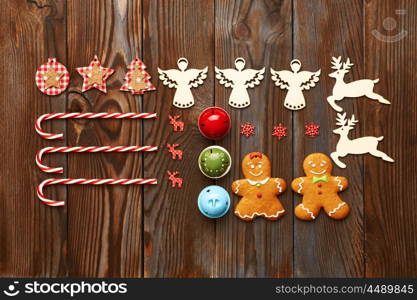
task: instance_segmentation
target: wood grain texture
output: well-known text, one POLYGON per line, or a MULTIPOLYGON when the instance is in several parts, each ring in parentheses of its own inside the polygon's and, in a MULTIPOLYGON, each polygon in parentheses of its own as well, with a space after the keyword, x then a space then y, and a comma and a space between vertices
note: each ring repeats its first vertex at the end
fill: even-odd
MULTIPOLYGON (((294 3, 294 58, 301 60, 304 70, 322 70, 319 83, 316 87, 305 93, 307 103, 307 107, 301 111, 294 113, 294 178, 305 175, 301 165, 305 157, 310 153, 321 152, 328 155, 334 151, 339 137, 331 132, 335 127, 336 113, 325 100, 331 93, 335 80, 329 77, 332 56, 348 57, 356 64, 345 78, 346 82, 356 79, 363 78, 363 50, 362 31, 363 25, 362 2, 354 0, 350 1, 296 1, 294 3), (304 135, 305 130, 304 126, 312 121, 320 125, 320 135, 313 139, 304 135)), ((343 159, 349 167, 341 169, 334 165, 333 175, 347 177, 349 181, 349 188, 339 195, 351 206, 351 212, 349 217, 341 222, 331 219, 322 211, 316 220, 312 222, 301 221, 294 217, 294 277, 360 277, 364 276, 363 217, 363 156, 349 156, 343 159)), ((348 115, 354 113, 359 120, 363 120, 364 115, 361 106, 362 99, 346 99, 339 102, 348 115)), ((355 133, 351 132, 352 137, 361 135, 361 126, 356 126, 355 133)), ((295 195, 295 206, 301 201, 301 197, 295 195)))
MULTIPOLYGON (((416 59, 417 4, 412 0, 389 1, 363 0, 254 0, 106 0, 100 1, 64 0, 0 1, 0 78, 2 109, 0 113, 0 153, 4 159, 0 165, 0 277, 364 277, 417 277, 417 172, 417 131, 414 122, 417 116, 416 59), (302 162, 307 154, 318 151, 328 154, 335 149, 339 137, 330 132, 335 128, 336 112, 326 103, 335 81, 329 77, 331 56, 350 57, 355 65, 346 77, 346 81, 368 78, 381 78, 374 90, 392 101, 391 106, 379 104, 366 98, 344 100, 339 102, 348 115, 355 113, 359 123, 350 134, 351 139, 363 136, 385 136, 378 147, 395 159, 394 165, 368 155, 348 156, 342 159, 348 165, 347 169, 334 168, 333 174, 348 177, 351 187, 340 195, 352 208, 350 217, 340 222, 329 219, 322 211, 316 222, 302 222, 294 217, 293 210, 301 199, 289 189, 279 197, 288 214, 278 221, 270 222, 260 219, 247 223, 235 217, 232 210, 220 220, 209 220, 199 213, 196 201, 200 190, 209 184, 219 184, 229 191, 232 180, 242 178, 240 161, 249 151, 261 151, 271 158, 274 176, 284 178, 288 185, 293 178, 303 175, 302 162), (143 144, 161 146, 158 153, 59 154, 45 156, 45 163, 65 167, 63 177, 112 178, 157 177, 158 186, 55 186, 45 189, 48 197, 67 201, 64 209, 44 206, 36 197, 36 187, 44 179, 54 177, 40 172, 34 162, 36 152, 45 146, 136 145, 143 144), (286 92, 274 86, 268 68, 288 69, 291 58, 299 58, 305 70, 322 69, 319 85, 305 93, 307 108, 297 112, 287 111, 283 105, 286 92), (227 103, 231 91, 214 80, 214 67, 231 68, 237 56, 244 57, 249 68, 267 67, 261 86, 248 90, 253 102, 248 109, 233 109, 227 103), (180 110, 172 106, 174 90, 162 85, 158 78, 157 68, 175 68, 178 57, 187 57, 192 68, 209 67, 208 77, 203 85, 192 90, 197 104, 190 109, 180 110), (120 112, 158 112, 158 120, 47 121, 44 128, 51 132, 64 132, 65 139, 60 142, 43 140, 34 132, 34 122, 40 114, 63 111, 120 112), (36 87, 34 78, 37 67, 49 58, 54 56, 67 67, 71 75, 70 87, 63 95, 52 97, 42 94, 36 87), (205 178, 198 169, 197 158, 202 148, 217 143, 232 152, 233 168, 226 177, 216 181, 205 178), (213 105, 225 108, 232 116, 232 130, 223 140, 215 142, 203 138, 197 129, 197 118, 201 111, 213 105), (140 97, 119 91, 128 65, 135 55, 144 60, 157 90, 140 97), (88 65, 96 53, 104 65, 117 71, 108 79, 108 94, 93 90, 81 94, 82 79, 74 68, 88 65), (179 170, 185 181, 182 189, 170 188, 166 170, 179 170), (172 161, 166 147, 166 143, 179 143, 184 152, 183 161, 172 161), (181 114, 186 127, 183 133, 173 132, 167 114, 181 114), (314 139, 304 136, 304 125, 311 120, 321 125, 320 136, 314 139), (406 37, 390 44, 374 37, 374 29, 388 37, 407 30, 406 37), (240 123, 250 121, 256 125, 256 135, 247 138, 239 134, 240 123), (281 122, 288 127, 288 136, 280 141, 271 136, 273 126, 281 122), (389 23, 397 26, 388 30, 389 23)), ((232 196, 233 207, 240 198, 232 196)))
MULTIPOLYGON (((119 112, 140 112, 140 100, 129 93, 119 91, 128 65, 135 56, 141 54, 141 1, 80 1, 68 1, 68 66, 71 70, 71 84, 68 96, 68 111, 119 112), (115 73, 107 80, 108 93, 104 94, 95 89, 81 94, 82 77, 76 72, 75 67, 87 66, 96 53, 103 66, 115 69, 115 73)), ((68 193, 68 225, 71 229, 68 235, 68 253, 69 275, 80 277, 141 277, 141 251, 142 247, 141 232, 141 186, 135 186, 70 186, 68 193)), ((69 145, 141 145, 141 122, 134 120, 98 120, 96 121, 70 121, 67 132, 69 145)), ((73 178, 140 178, 142 156, 138 153, 105 153, 97 155, 69 155, 69 176, 73 178)))
MULTIPOLYGON (((65 109, 65 95, 49 97, 41 93, 35 85, 35 73, 38 66, 47 61, 48 57, 55 57, 65 64, 66 60, 65 50, 66 48, 65 33, 66 20, 65 15, 65 5, 61 2, 56 3, 51 1, 42 6, 35 1, 30 2, 18 1, 1 1, 0 23, 2 24, 0 54, 1 78, 0 83, 2 107, 0 114, 0 122, 2 146, 0 152, 3 158, 0 168, 0 228, 0 276, 65 276, 66 264, 66 216, 65 209, 59 210, 47 207, 38 201, 36 195, 36 186, 46 178, 35 166, 34 160, 37 150, 49 144, 36 135, 33 124, 39 115, 51 111, 65 109)), ((52 197, 66 198, 65 187, 46 191, 52 197)), ((65 165, 65 157, 49 157, 45 161, 52 164, 65 165)), ((50 123, 45 126, 48 130, 64 130, 63 124, 50 123)))
POLYGON ((145 187, 144 235, 145 239, 144 258, 144 277, 210 277, 214 274, 215 250, 215 221, 209 220, 199 213, 196 200, 200 190, 214 182, 202 176, 197 163, 199 152, 212 143, 202 137, 196 125, 198 116, 204 108, 214 105, 213 97, 214 27, 214 1, 201 0, 149 1, 144 0, 144 58, 158 92, 144 96, 144 111, 158 112, 159 118, 151 124, 145 123, 144 139, 149 143, 160 145, 161 151, 155 155, 145 157, 145 176, 156 176, 160 182, 157 188, 145 187), (157 67, 164 69, 178 68, 176 63, 179 57, 186 57, 189 62, 189 68, 203 68, 208 65, 210 73, 202 86, 192 89, 196 104, 192 108, 183 110, 173 107, 172 101, 175 90, 164 86, 158 79, 157 67), (179 143, 184 152, 183 161, 173 161, 166 149, 166 143, 179 143), (180 171, 184 182, 182 189, 171 188, 166 171, 180 171), (185 124, 184 132, 174 132, 168 120, 168 114, 174 115, 181 114, 181 119, 185 124))
MULTIPOLYGON (((270 79, 269 67, 279 68, 287 63, 291 57, 291 1, 216 1, 215 42, 215 65, 220 68, 234 68, 234 62, 237 57, 244 57, 247 68, 259 69, 265 66, 265 78, 258 87, 248 89, 251 99, 251 105, 244 109, 233 109, 228 103, 231 90, 216 82, 215 87, 215 95, 216 105, 226 109, 230 113, 232 120, 232 129, 228 136, 217 143, 231 152, 233 165, 229 175, 216 182, 230 192, 233 180, 242 178, 241 161, 247 153, 257 151, 265 153, 272 161, 272 176, 284 178, 288 183, 291 179, 292 134, 280 141, 272 136, 273 126, 281 122, 288 127, 288 132, 291 132, 291 113, 283 108, 282 102, 283 94, 270 79), (256 126, 256 135, 248 138, 240 134, 240 123, 250 122, 256 126)), ((234 216, 234 208, 240 198, 234 195, 232 199, 233 204, 228 215, 216 221, 216 265, 215 276, 222 277, 292 277, 292 193, 288 191, 279 197, 288 214, 278 221, 267 221, 259 217, 252 222, 245 222, 234 216)))
POLYGON ((417 162, 417 132, 415 124, 417 113, 417 90, 415 82, 417 78, 415 68, 417 61, 415 54, 417 47, 416 31, 417 25, 417 3, 413 1, 367 1, 365 7, 365 69, 367 78, 380 78, 374 89, 393 103, 388 106, 369 101, 365 102, 366 121, 365 126, 366 135, 377 136, 385 136, 378 148, 394 158, 395 164, 388 163, 371 156, 365 157, 365 188, 366 260, 366 277, 417 277, 417 204, 416 200, 417 180, 416 172, 417 162), (389 38, 407 30, 406 37, 390 43, 375 37, 374 30, 389 38), (393 18, 397 26, 388 31, 384 23, 387 18, 393 18))

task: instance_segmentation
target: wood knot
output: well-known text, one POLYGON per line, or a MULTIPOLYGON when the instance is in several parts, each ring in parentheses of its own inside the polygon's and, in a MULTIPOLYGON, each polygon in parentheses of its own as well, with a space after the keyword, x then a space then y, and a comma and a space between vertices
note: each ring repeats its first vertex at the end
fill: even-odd
POLYGON ((234 38, 238 40, 245 41, 249 39, 251 35, 251 31, 248 25, 247 25, 243 22, 239 22, 233 26, 233 34, 234 38))

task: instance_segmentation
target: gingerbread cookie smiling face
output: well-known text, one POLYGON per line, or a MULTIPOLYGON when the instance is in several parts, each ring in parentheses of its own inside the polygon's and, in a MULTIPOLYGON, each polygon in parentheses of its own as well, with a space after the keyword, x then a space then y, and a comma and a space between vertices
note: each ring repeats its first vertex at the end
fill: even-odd
POLYGON ((264 155, 260 153, 251 153, 245 156, 242 162, 242 170, 243 174, 247 179, 255 181, 260 181, 266 178, 271 176, 271 167, 269 159, 264 155))
POLYGON ((330 218, 337 219, 343 219, 348 215, 350 210, 348 205, 339 198, 338 193, 344 190, 348 187, 348 179, 338 176, 332 176, 331 173, 333 166, 329 157, 321 153, 314 153, 307 156, 304 161, 303 166, 306 177, 301 177, 294 179, 291 185, 293 190, 303 196, 302 203, 295 208, 295 214, 299 219, 306 220, 314 220, 319 213, 322 207, 330 218))
POLYGON ((242 197, 235 209, 235 215, 240 218, 246 221, 250 221, 257 217, 261 216, 266 219, 271 220, 276 220, 284 214, 285 210, 276 195, 282 194, 286 188, 286 184, 284 180, 279 178, 271 178, 271 166, 270 161, 266 155, 258 152, 254 152, 246 155, 242 162, 242 169, 245 179, 235 180, 232 185, 232 189, 234 193, 242 197))
POLYGON ((305 174, 310 175, 317 176, 326 175, 330 175, 331 172, 333 168, 332 164, 329 158, 325 155, 321 153, 315 153, 315 155, 310 155, 305 159, 303 163, 303 167, 305 174))

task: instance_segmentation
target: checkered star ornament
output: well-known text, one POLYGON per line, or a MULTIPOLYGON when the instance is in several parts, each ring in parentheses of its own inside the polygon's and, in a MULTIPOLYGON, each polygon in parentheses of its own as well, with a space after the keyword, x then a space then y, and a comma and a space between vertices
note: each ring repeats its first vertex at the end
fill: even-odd
POLYGON ((52 96, 61 94, 69 85, 69 74, 65 66, 61 63, 57 62, 56 58, 48 58, 48 62, 44 63, 38 68, 35 76, 36 84, 40 91, 45 94, 52 96))
POLYGON ((96 55, 93 60, 90 62, 89 66, 84 67, 80 67, 76 69, 83 78, 84 79, 82 88, 82 92, 95 88, 105 93, 107 92, 106 83, 107 78, 114 73, 114 69, 102 67, 100 62, 96 55))
POLYGON ((146 91, 150 91, 155 90, 155 87, 150 81, 151 76, 146 72, 146 66, 140 59, 136 57, 130 64, 128 67, 128 71, 124 77, 125 82, 120 89, 122 91, 129 91, 133 94, 142 94, 146 91))

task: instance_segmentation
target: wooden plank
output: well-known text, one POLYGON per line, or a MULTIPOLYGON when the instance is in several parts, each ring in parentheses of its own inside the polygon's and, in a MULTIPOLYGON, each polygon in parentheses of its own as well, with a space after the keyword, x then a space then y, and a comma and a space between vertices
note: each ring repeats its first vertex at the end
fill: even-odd
MULTIPOLYGON (((322 72, 318 86, 305 93, 307 100, 307 108, 294 113, 294 177, 304 176, 302 165, 304 158, 309 154, 315 152, 322 152, 328 155, 334 151, 339 137, 331 132, 335 127, 336 112, 328 105, 326 99, 331 93, 335 80, 329 77, 332 56, 348 57, 356 64, 345 78, 347 82, 356 79, 363 78, 363 48, 362 31, 363 25, 362 2, 354 0, 348 1, 304 1, 294 0, 294 57, 301 61, 305 70, 315 70, 321 68, 322 72), (320 136, 312 139, 304 135, 304 128, 305 124, 312 121, 320 125, 320 136)), ((350 205, 351 209, 350 216, 342 221, 336 221, 331 219, 322 211, 318 218, 312 222, 301 221, 294 217, 294 276, 299 277, 360 277, 364 275, 363 232, 363 156, 349 156, 343 159, 348 166, 345 170, 335 166, 332 174, 348 177, 350 187, 341 194, 342 199, 350 205)), ((362 100, 345 100, 339 102, 349 116, 353 112, 360 121, 365 116, 361 110, 362 100)), ((358 126, 350 136, 360 136, 362 128, 358 126)), ((301 202, 301 197, 295 196, 295 205, 301 202)))
POLYGON ((381 78, 373 90, 392 101, 390 106, 366 100, 365 107, 366 119, 365 134, 372 136, 385 136, 377 148, 395 159, 394 165, 368 155, 365 160, 365 180, 364 184, 366 221, 365 225, 366 235, 366 277, 417 277, 417 271, 417 206, 416 199, 417 179, 416 170, 417 164, 416 129, 415 122, 417 114, 417 95, 415 66, 417 62, 415 54, 417 47, 415 36, 417 25, 417 3, 413 1, 370 1, 365 6, 365 46, 366 78, 381 78), (391 42, 386 42, 383 37, 391 37, 391 42), (375 36, 375 30, 380 34, 375 36), (400 38, 405 31, 405 37, 400 38))
MULTIPOLYGON (((288 127, 288 132, 291 133, 291 113, 283 108, 284 93, 271 82, 269 67, 279 68, 286 67, 291 57, 291 1, 278 1, 273 3, 261 1, 237 1, 216 1, 215 41, 215 65, 222 69, 233 68, 235 58, 242 57, 246 60, 246 67, 257 69, 266 66, 265 77, 260 86, 249 90, 251 105, 244 109, 236 109, 229 106, 228 101, 231 90, 216 82, 215 89, 216 106, 224 107, 230 114, 232 119, 232 129, 228 136, 217 143, 231 152, 233 164, 230 174, 216 182, 231 192, 231 183, 243 176, 241 172, 241 161, 247 153, 257 151, 265 153, 272 160, 272 176, 283 178, 289 183, 292 178, 292 139, 291 134, 279 142, 272 134, 273 126, 282 123, 288 127), (248 138, 240 134, 240 124, 247 121, 256 125, 256 135, 248 138)), ((233 204, 230 213, 216 222, 216 276, 223 277, 292 277, 292 210, 292 192, 288 190, 279 197, 288 214, 278 221, 269 221, 259 218, 251 222, 245 222, 234 216, 234 206, 239 202, 239 197, 233 196, 233 204)))
MULTIPOLYGON (((121 112, 141 112, 140 100, 129 93, 119 91, 128 65, 135 55, 141 55, 141 1, 80 1, 68 1, 68 58, 72 81, 68 99, 68 111, 121 112), (107 80, 108 94, 93 90, 81 94, 82 79, 74 68, 87 65, 96 53, 104 66, 111 67, 117 71, 107 80)), ((68 217, 69 232, 68 236, 69 276, 130 277, 141 277, 142 260, 141 255, 142 242, 141 237, 141 186, 136 186, 69 186, 68 217)), ((91 145, 138 145, 142 144, 141 133, 141 122, 133 120, 107 120, 90 122, 80 121, 70 121, 68 129, 69 144, 86 146, 91 145)), ((141 178, 141 154, 108 153, 104 154, 69 154, 69 176, 76 178, 141 178)))
POLYGON ((144 111, 158 112, 158 120, 145 124, 144 138, 148 143, 161 145, 161 151, 155 155, 145 157, 145 176, 156 176, 160 182, 157 188, 145 187, 144 235, 145 239, 144 277, 209 277, 213 275, 215 221, 208 220, 199 213, 197 206, 197 197, 202 188, 214 182, 200 174, 197 162, 200 151, 212 143, 202 137, 196 125, 198 116, 203 109, 213 104, 213 77, 214 47, 213 41, 214 1, 200 0, 150 1, 144 0, 144 60, 150 71, 158 92, 147 95, 144 101, 144 111), (174 107, 172 101, 175 90, 164 86, 158 79, 157 66, 166 69, 177 68, 176 60, 181 57, 187 57, 191 68, 209 67, 209 74, 203 85, 192 90, 196 103, 192 108, 180 110, 174 107), (184 152, 184 158, 181 162, 172 160, 166 148, 166 143, 179 143, 184 152), (167 170, 173 171, 178 170, 184 181, 182 189, 171 188, 167 176, 167 170), (184 132, 173 132, 168 119, 169 114, 174 115, 181 114, 181 119, 185 124, 184 132))
MULTIPOLYGON (((23 277, 36 276, 64 276, 66 272, 66 249, 65 245, 66 235, 66 210, 48 207, 41 203, 36 197, 36 187, 40 182, 48 177, 37 169, 34 162, 36 152, 50 143, 41 139, 34 131, 34 120, 43 113, 65 110, 65 94, 53 97, 42 94, 35 86, 35 74, 37 67, 47 61, 48 57, 56 57, 62 63, 66 63, 66 50, 65 29, 66 25, 65 6, 63 2, 19 1, 1 1, 0 23, 2 24, 2 44, 0 48, 1 64, 1 79, 0 88, 2 92, 3 107, 0 113, 0 122, 2 146, 0 150, 3 159, 0 169, 0 177, 2 184, 0 188, 1 201, 0 208, 0 277, 19 276, 23 277)), ((65 186, 46 190, 49 196, 65 200, 66 196, 65 186)), ((44 160, 53 165, 65 165, 65 156, 49 158, 44 160)), ((59 131, 64 130, 64 125, 50 122, 44 128, 59 131)))

